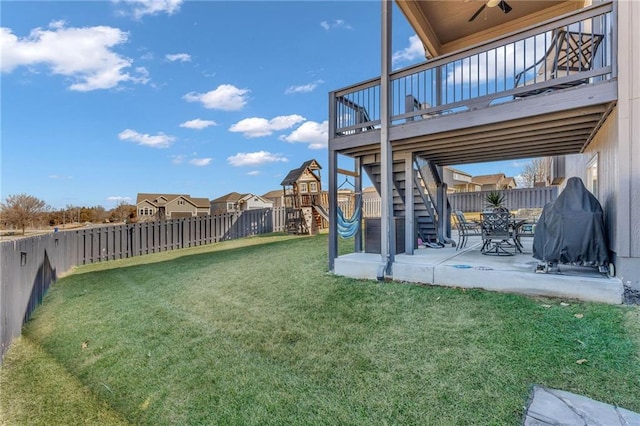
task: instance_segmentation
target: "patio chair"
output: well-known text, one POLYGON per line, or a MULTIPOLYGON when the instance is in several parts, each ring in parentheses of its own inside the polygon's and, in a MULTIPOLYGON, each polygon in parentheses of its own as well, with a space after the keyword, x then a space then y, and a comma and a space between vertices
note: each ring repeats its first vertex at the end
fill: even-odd
MULTIPOLYGON (((559 29, 554 31, 550 45, 544 56, 535 63, 517 74, 515 78, 514 87, 519 87, 542 83, 568 76, 580 72, 588 71, 592 69, 594 57, 598 47, 604 38, 602 34, 568 31, 564 29, 559 29)), ((544 92, 563 89, 587 83, 589 78, 574 80, 562 81, 558 84, 543 87, 515 95, 518 98, 536 95, 544 92)))
POLYGON ((513 255, 518 249, 517 243, 510 222, 510 212, 501 212, 481 213, 481 220, 483 244, 481 250, 483 254, 500 256, 513 255), (513 253, 507 250, 513 247, 513 253))
POLYGON ((482 229, 480 223, 469 221, 466 218, 463 212, 459 210, 453 212, 453 218, 456 226, 458 230, 458 243, 456 246, 456 250, 458 250, 465 247, 469 236, 482 236, 482 229))
POLYGON ((538 219, 542 211, 542 208, 521 208, 516 211, 515 216, 515 220, 524 220, 524 222, 520 224, 516 230, 518 237, 533 237, 538 219))

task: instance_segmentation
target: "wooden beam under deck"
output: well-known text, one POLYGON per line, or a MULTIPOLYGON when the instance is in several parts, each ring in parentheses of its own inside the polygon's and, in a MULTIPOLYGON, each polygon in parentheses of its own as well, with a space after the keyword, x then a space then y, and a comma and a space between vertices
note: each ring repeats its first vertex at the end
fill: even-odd
POLYGON ((489 142, 493 140, 499 140, 506 137, 525 137, 532 134, 554 133, 566 129, 577 129, 592 128, 594 123, 600 120, 605 109, 598 107, 597 111, 589 111, 587 115, 572 116, 568 114, 558 114, 538 116, 529 119, 510 122, 504 122, 499 125, 491 125, 434 135, 429 135, 393 142, 396 147, 409 147, 416 143, 433 143, 445 140, 449 143, 455 143, 465 141, 489 142))
POLYGON ((494 133, 477 133, 466 138, 457 137, 451 138, 445 136, 440 139, 421 142, 400 143, 394 144, 394 149, 412 151, 428 149, 476 147, 481 147, 484 145, 499 146, 504 141, 515 142, 534 142, 549 137, 555 138, 559 135, 567 136, 569 137, 578 133, 589 136, 594 126, 598 121, 596 117, 587 123, 576 124, 563 127, 555 127, 549 130, 537 129, 539 130, 529 130, 528 127, 520 127, 518 131, 501 134, 494 136, 494 133))
MULTIPOLYGON (((546 155, 544 153, 534 152, 528 155, 524 155, 520 152, 514 153, 509 152, 505 152, 501 156, 499 161, 510 160, 514 160, 528 158, 534 158, 544 156, 546 155)), ((450 163, 448 162, 444 165, 448 164, 452 165, 473 164, 485 162, 490 162, 497 161, 494 156, 489 156, 485 158, 480 157, 476 158, 460 159, 450 163)), ((564 155, 575 154, 576 152, 574 147, 570 147, 570 148, 554 150, 553 155, 564 155)))
POLYGON ((579 132, 562 132, 555 135, 549 135, 545 137, 531 137, 519 139, 507 139, 480 146, 476 144, 446 144, 435 147, 430 145, 421 149, 412 149, 411 152, 431 153, 434 158, 438 156, 450 156, 454 153, 458 153, 461 155, 472 155, 476 152, 490 152, 506 150, 526 150, 530 148, 543 147, 555 144, 560 144, 564 142, 569 142, 573 145, 578 144, 584 144, 590 133, 587 129, 579 132))
MULTIPOLYGON (((410 122, 392 127, 390 131, 394 155, 413 151, 439 165, 448 165, 568 154, 581 152, 610 111, 616 97, 611 90, 616 88, 614 83, 603 82, 592 87, 583 86, 556 93, 546 94, 493 106, 487 108, 410 122)), ((380 154, 377 142, 379 131, 373 131, 333 140, 332 144, 338 142, 340 154, 356 157, 380 154)))
MULTIPOLYGON (((584 143, 584 139, 576 139, 568 140, 564 139, 549 142, 544 144, 530 145, 523 147, 519 147, 509 148, 507 145, 499 150, 501 161, 506 155, 522 158, 539 157, 544 156, 559 155, 568 151, 575 153, 579 152, 584 143)), ((446 152, 444 151, 436 153, 432 151, 416 152, 416 154, 425 157, 437 164, 442 165, 496 161, 496 151, 492 149, 476 150, 463 152, 457 151, 446 152)))

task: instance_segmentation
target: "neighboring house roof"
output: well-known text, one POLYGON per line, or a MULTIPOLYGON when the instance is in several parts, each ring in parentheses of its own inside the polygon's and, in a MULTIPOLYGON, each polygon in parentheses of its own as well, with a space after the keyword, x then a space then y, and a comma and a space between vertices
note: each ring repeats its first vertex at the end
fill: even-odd
POLYGON ((477 176, 473 176, 473 182, 474 182, 481 185, 490 184, 497 184, 503 179, 506 177, 503 173, 499 173, 501 174, 481 175, 477 176))
POLYGON ((517 187, 517 183, 514 177, 507 177, 505 182, 504 180, 503 183, 504 184, 508 184, 509 186, 514 188, 517 187))
POLYGON ((502 187, 512 185, 510 186, 516 187, 517 185, 513 177, 508 177, 503 173, 496 174, 486 175, 473 176, 472 181, 477 184, 482 185, 496 185, 496 187, 502 187))
POLYGON ((187 194, 170 194, 148 193, 137 193, 137 199, 136 204, 139 204, 145 201, 152 205, 156 207, 163 206, 169 203, 178 198, 181 198, 197 207, 206 208, 210 208, 209 200, 206 198, 193 198, 187 194))
POLYGON ((467 176, 472 177, 472 175, 466 172, 448 166, 444 166, 453 172, 459 174, 467 176))
POLYGON ((260 196, 252 193, 245 193, 247 194, 243 194, 240 200, 241 201, 246 201, 253 198, 267 204, 272 204, 272 202, 268 200, 267 200, 260 196))
MULTIPOLYGON (((281 183, 281 185, 291 185, 298 181, 298 180, 302 175, 307 168, 311 171, 321 169, 321 167, 314 158, 305 162, 298 168, 290 171, 281 183)), ((320 179, 313 173, 312 173, 319 182, 320 179)))
POLYGON ((262 198, 267 199, 274 198, 278 198, 283 196, 283 190, 281 189, 277 189, 279 190, 273 190, 266 193, 262 195, 262 198))
POLYGON ((235 192, 231 192, 227 194, 226 194, 211 201, 212 203, 233 202, 237 202, 247 194, 242 194, 235 192))
POLYGON ((235 192, 231 192, 211 201, 211 203, 215 203, 240 202, 255 198, 265 203, 270 203, 272 202, 267 200, 263 197, 252 193, 246 193, 242 194, 235 192))
POLYGON ((191 198, 191 200, 197 207, 208 208, 210 207, 210 201, 208 198, 200 197, 198 198, 191 198))

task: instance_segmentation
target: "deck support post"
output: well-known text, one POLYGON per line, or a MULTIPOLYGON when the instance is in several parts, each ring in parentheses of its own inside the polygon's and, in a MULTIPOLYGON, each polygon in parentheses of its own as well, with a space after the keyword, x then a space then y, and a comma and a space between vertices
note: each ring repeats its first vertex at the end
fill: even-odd
POLYGON ((378 273, 378 280, 392 274, 392 265, 395 254, 395 225, 393 215, 393 155, 389 138, 391 93, 390 78, 391 66, 392 0, 381 0, 381 73, 380 96, 380 119, 381 123, 380 136, 381 170, 381 267, 378 273))
POLYGON ((363 252, 362 236, 363 230, 362 226, 363 222, 362 189, 362 162, 361 157, 356 157, 354 160, 354 169, 357 174, 354 178, 354 213, 358 207, 357 203, 361 204, 360 205, 360 213, 361 211, 360 223, 354 239, 354 252, 363 252))
POLYGON ((337 215, 337 153, 334 149, 329 149, 329 162, 328 179, 329 189, 328 193, 329 215, 329 241, 328 246, 329 268, 330 271, 334 271, 335 260, 338 255, 337 215))

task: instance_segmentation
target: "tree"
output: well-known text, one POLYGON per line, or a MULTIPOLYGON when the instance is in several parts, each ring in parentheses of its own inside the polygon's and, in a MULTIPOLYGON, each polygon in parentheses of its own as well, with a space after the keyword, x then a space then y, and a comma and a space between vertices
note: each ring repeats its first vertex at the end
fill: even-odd
POLYGON ((112 222, 121 222, 130 221, 135 215, 136 210, 136 206, 128 204, 123 200, 118 203, 116 207, 109 212, 109 220, 112 222))
POLYGON ((34 196, 22 194, 16 195, 9 195, 6 199, 5 203, 0 203, 0 212, 2 216, 2 222, 15 227, 21 229, 23 235, 28 224, 31 224, 40 218, 41 214, 49 210, 48 204, 34 196))
POLYGON ((537 158, 526 164, 524 166, 521 171, 519 178, 518 186, 532 188, 537 183, 543 182, 546 187, 550 176, 550 158, 546 157, 544 158, 537 158))

